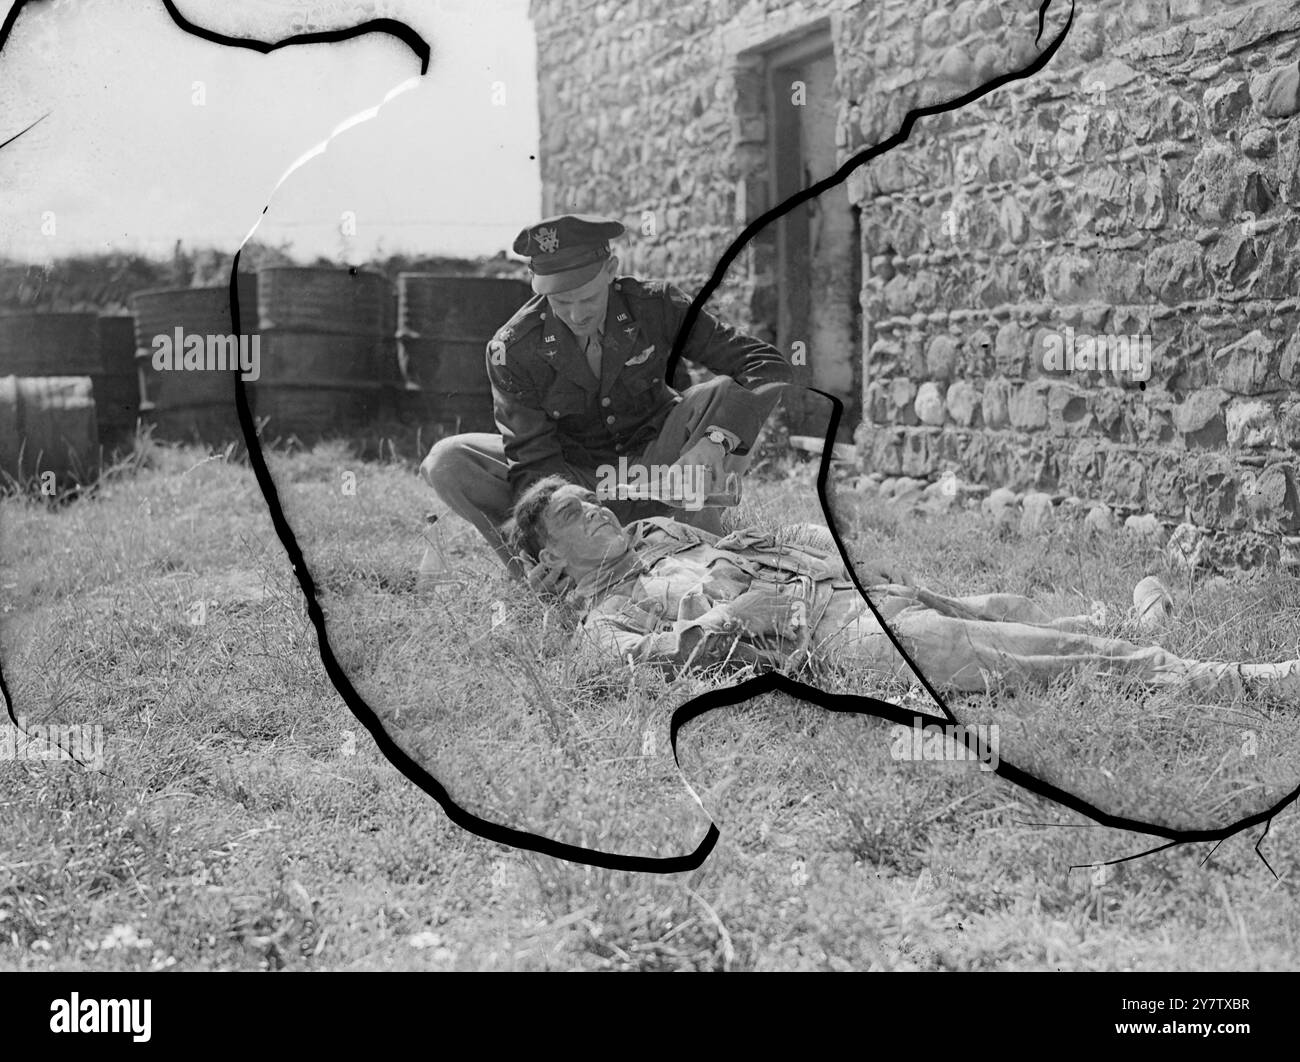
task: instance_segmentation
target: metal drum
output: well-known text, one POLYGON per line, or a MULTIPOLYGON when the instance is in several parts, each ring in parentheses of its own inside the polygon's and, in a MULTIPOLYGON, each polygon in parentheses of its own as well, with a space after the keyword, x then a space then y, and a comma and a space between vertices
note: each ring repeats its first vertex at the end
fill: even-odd
POLYGON ((265 438, 294 438, 307 443, 328 435, 345 434, 372 423, 384 410, 384 398, 395 390, 398 378, 392 331, 391 287, 384 275, 366 270, 274 267, 259 272, 259 330, 261 334, 261 378, 252 385, 255 409, 265 438))
POLYGON ((250 348, 255 339, 257 278, 248 273, 238 276, 238 293, 242 336, 234 336, 228 285, 200 288, 153 290, 134 293, 130 300, 135 320, 137 369, 139 373, 141 414, 154 424, 156 438, 177 441, 196 441, 211 445, 221 445, 244 438, 235 406, 235 376, 227 346, 232 341, 250 348), (204 338, 203 353, 191 361, 205 367, 183 368, 185 358, 180 350, 172 353, 182 367, 156 371, 153 358, 163 336, 173 348, 178 328, 183 341, 194 335, 204 338), (209 367, 224 363, 226 368, 209 367))
POLYGON ((104 315, 99 318, 99 347, 102 371, 91 376, 93 386, 100 443, 106 450, 129 445, 134 436, 139 404, 139 387, 136 368, 134 319, 129 315, 104 315))
POLYGON ((93 312, 24 312, 0 315, 0 374, 30 377, 81 376, 97 374, 102 371, 99 349, 98 316, 93 312))
POLYGON ((91 378, 85 376, 25 377, 9 375, 0 378, 0 472, 21 482, 53 471, 57 482, 89 481, 97 474, 99 443, 91 378))
POLYGON ((420 423, 438 426, 444 434, 495 430, 490 383, 486 371, 486 346, 496 332, 532 295, 529 285, 513 278, 447 276, 434 274, 404 273, 398 275, 398 334, 399 358, 411 386, 411 401, 420 423))

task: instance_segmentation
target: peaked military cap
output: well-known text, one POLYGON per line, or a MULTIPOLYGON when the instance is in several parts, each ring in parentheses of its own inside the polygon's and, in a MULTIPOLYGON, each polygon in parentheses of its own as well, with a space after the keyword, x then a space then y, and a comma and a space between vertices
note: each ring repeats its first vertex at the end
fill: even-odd
POLYGON ((584 284, 597 275, 610 253, 609 241, 623 234, 625 228, 621 222, 605 217, 590 215, 562 215, 546 219, 522 230, 514 241, 513 249, 517 254, 528 256, 533 274, 532 287, 537 294, 548 294, 571 290, 584 284))

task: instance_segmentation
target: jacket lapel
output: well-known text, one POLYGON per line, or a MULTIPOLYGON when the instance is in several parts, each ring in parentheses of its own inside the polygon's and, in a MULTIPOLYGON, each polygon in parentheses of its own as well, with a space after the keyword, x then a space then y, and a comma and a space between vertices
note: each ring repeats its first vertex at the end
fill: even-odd
POLYGON ((548 312, 541 323, 540 331, 543 355, 556 372, 577 383, 587 392, 596 391, 597 383, 588 366, 585 356, 578 346, 577 340, 566 326, 548 312))
POLYGON ((604 357, 602 365, 601 395, 609 395, 614 383, 630 360, 634 365, 648 358, 642 356, 644 344, 639 324, 633 316, 621 291, 613 291, 611 295, 604 336, 604 357))

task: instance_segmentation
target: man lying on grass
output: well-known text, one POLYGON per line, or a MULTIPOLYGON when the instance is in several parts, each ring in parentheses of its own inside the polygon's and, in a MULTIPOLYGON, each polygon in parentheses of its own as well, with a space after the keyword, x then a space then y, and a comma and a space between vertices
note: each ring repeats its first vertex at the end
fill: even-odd
MULTIPOLYGON (((535 483, 518 498, 509 529, 513 548, 528 559, 552 567, 571 580, 582 611, 581 632, 618 657, 675 668, 751 663, 761 668, 787 668, 809 660, 853 662, 907 680, 909 670, 849 578, 826 528, 800 524, 779 538, 756 531, 736 531, 723 538, 660 516, 623 527, 593 492, 552 475, 535 483)), ((1091 621, 1083 616, 1054 618, 1027 598, 1002 593, 955 599, 881 577, 866 587, 877 608, 933 686, 962 691, 985 691, 993 681, 1043 684, 1080 666, 1090 665, 1153 685, 1185 683, 1196 689, 1266 689, 1300 700, 1300 659, 1278 664, 1204 662, 1179 658, 1164 650, 1085 633, 1091 621)))

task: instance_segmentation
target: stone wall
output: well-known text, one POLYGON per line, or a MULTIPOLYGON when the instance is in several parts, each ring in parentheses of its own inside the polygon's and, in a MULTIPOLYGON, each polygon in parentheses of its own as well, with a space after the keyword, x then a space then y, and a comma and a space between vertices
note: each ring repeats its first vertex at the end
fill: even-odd
MULTIPOLYGON (((707 5, 687 0, 533 0, 530 10, 537 34, 543 213, 598 212, 621 217, 629 232, 618 250, 627 271, 646 277, 670 279, 693 292, 707 280, 718 258, 746 221, 766 209, 767 168, 764 119, 759 101, 737 107, 740 98, 760 95, 759 88, 736 68, 736 51, 724 32, 743 23, 765 25, 780 19, 781 3, 716 0, 707 5)), ((771 307, 758 291, 770 282, 770 265, 748 250, 718 293, 713 309, 771 339, 771 307)))
MULTIPOLYGON (((954 113, 922 120, 906 145, 857 170, 849 180, 850 199, 861 208, 864 418, 857 437, 865 471, 935 480, 947 471, 968 482, 1101 501, 1125 513, 1151 511, 1167 526, 1188 522, 1259 554, 1300 533, 1297 463, 1300 423, 1300 4, 1294 0, 1093 0, 1079 4, 1068 40, 1044 71, 954 113), (1149 372, 1054 371, 1046 356, 1067 340, 1079 355, 1131 335, 1134 350, 1150 350, 1149 372)), ((1038 0, 822 3, 533 0, 539 48, 543 186, 548 210, 621 210, 631 232, 629 268, 698 288, 740 228, 770 205, 762 49, 828 18, 837 61, 841 159, 892 134, 909 108, 951 98, 1036 56, 1038 0)), ((772 332, 775 240, 766 232, 736 263, 714 306, 762 334, 772 332)), ((1061 29, 1069 7, 1056 0, 1043 41, 1061 29)))

